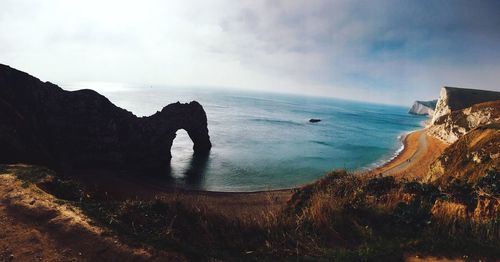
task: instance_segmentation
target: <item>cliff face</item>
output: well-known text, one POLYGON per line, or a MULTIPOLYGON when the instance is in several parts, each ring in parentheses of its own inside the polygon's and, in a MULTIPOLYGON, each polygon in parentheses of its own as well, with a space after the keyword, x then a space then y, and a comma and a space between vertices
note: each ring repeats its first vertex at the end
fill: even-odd
POLYGON ((410 109, 408 113, 418 115, 427 115, 432 116, 434 112, 437 102, 437 100, 433 100, 429 101, 415 101, 410 109))
POLYGON ((500 122, 500 100, 496 101, 477 104, 465 109, 453 111, 434 120, 434 123, 427 128, 427 133, 449 144, 453 143, 468 132, 479 126, 494 123, 500 122))
POLYGON ((435 123, 439 118, 454 111, 464 109, 480 103, 493 101, 500 100, 500 92, 471 89, 448 87, 443 87, 440 92, 440 97, 438 100, 436 107, 435 112, 432 119, 431 124, 435 123))
POLYGON ((168 105, 152 116, 139 118, 127 111, 116 106, 103 96, 92 90, 66 91, 55 85, 48 82, 44 83, 34 77, 4 65, 0 65, 0 138, 0 162, 7 163, 21 162, 47 165, 56 168, 105 168, 151 170, 164 170, 168 167, 171 156, 170 149, 177 129, 185 129, 193 141, 195 154, 206 154, 211 147, 208 132, 206 115, 201 105, 194 101, 188 104, 177 103, 168 105))
POLYGON ((427 133, 449 144, 457 141, 457 139, 476 127, 500 121, 500 92, 455 88, 447 87, 443 87, 432 119, 427 131, 427 133))

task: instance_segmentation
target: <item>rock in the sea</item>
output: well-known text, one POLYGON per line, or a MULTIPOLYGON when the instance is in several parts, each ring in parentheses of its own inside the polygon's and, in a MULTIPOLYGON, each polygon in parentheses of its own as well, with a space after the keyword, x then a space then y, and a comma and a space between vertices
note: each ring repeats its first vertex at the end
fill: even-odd
POLYGON ((321 119, 310 119, 309 122, 312 123, 316 123, 321 121, 321 119))
POLYGON ((426 101, 415 101, 412 106, 408 112, 408 113, 418 115, 427 115, 432 116, 434 112, 437 102, 437 98, 436 100, 426 101))
POLYGON ((207 125, 207 118, 203 107, 196 101, 184 104, 178 102, 166 106, 160 111, 148 117, 137 117, 130 112, 116 106, 105 97, 92 90, 66 91, 49 82, 43 82, 28 74, 0 64, 0 163, 14 163, 18 162, 40 164, 60 169, 73 168, 103 168, 137 170, 163 170, 168 169, 171 154, 170 150, 178 129, 185 129, 194 144, 194 154, 207 154, 211 148, 207 125))

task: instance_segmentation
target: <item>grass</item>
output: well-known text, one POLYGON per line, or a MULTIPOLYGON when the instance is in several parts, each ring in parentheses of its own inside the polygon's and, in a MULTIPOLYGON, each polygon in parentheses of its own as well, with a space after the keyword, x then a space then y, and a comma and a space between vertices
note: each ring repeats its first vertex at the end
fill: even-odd
MULTIPOLYGON (((165 201, 161 198, 150 201, 144 201, 137 199, 120 201, 104 200, 74 182, 53 177, 52 173, 44 169, 20 169, 14 172, 27 183, 34 183, 61 199, 73 203, 102 226, 113 231, 130 243, 150 246, 159 249, 180 251, 194 260, 231 260, 268 261, 283 260, 346 261, 401 260, 405 254, 418 253, 429 253, 456 256, 466 254, 478 257, 500 258, 500 241, 499 218, 497 213, 487 213, 474 218, 476 208, 487 210, 489 205, 498 201, 496 187, 486 187, 499 176, 491 170, 476 186, 462 181, 450 181, 447 187, 440 188, 432 184, 425 184, 415 181, 398 181, 391 177, 366 178, 341 171, 332 172, 316 182, 296 189, 292 197, 280 212, 265 210, 261 219, 238 218, 207 207, 202 201, 186 201, 181 197, 174 201, 165 201), (490 195, 481 195, 481 191, 488 191, 490 195)), ((275 200, 271 191, 267 196, 269 203, 275 200)))

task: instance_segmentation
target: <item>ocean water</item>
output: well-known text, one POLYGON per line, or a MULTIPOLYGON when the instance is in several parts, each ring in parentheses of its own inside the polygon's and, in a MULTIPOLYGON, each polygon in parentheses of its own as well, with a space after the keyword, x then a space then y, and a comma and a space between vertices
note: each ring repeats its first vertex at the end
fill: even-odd
POLYGON ((145 89, 109 90, 98 90, 117 105, 130 111, 139 116, 151 115, 167 104, 179 101, 184 102, 195 100, 202 104, 207 114, 209 132, 213 147, 207 159, 193 159, 192 142, 184 130, 178 130, 172 148, 171 173, 164 175, 171 177, 176 186, 194 189, 220 191, 252 191, 293 187, 318 179, 330 170, 341 168, 352 170, 372 168, 392 158, 402 145, 400 137, 405 133, 419 128, 423 118, 407 114, 408 108, 403 107, 364 103, 337 99, 237 91, 149 87, 145 89), (310 118, 318 118, 323 121, 317 123, 309 123, 310 118))

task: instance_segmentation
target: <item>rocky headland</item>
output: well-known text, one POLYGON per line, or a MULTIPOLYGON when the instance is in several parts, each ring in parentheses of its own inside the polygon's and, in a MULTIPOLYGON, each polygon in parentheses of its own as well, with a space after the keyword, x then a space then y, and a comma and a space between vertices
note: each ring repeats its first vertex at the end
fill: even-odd
POLYGON ((58 169, 74 169, 101 168, 152 171, 163 171, 168 169, 171 156, 170 149, 178 129, 185 129, 194 143, 194 154, 207 154, 211 147, 208 131, 206 114, 202 106, 196 101, 186 104, 176 103, 165 106, 162 110, 148 117, 137 117, 130 112, 116 106, 105 97, 92 90, 66 91, 51 82, 43 82, 34 77, 5 65, 0 65, 0 149, 0 163, 25 163, 38 164, 58 169))
POLYGON ((446 143, 450 144, 458 140, 458 138, 477 127, 493 123, 500 121, 500 92, 446 87, 441 88, 440 98, 437 103, 436 109, 429 126, 427 130, 428 134, 437 138, 446 143))
POLYGON ((432 116, 434 113, 435 107, 436 109, 437 100, 425 101, 420 101, 416 100, 413 104, 409 110, 408 113, 418 115, 425 115, 432 116))
POLYGON ((441 88, 440 95, 436 107, 436 109, 431 122, 432 124, 436 122, 440 118, 445 115, 449 114, 454 111, 461 110, 468 108, 474 105, 486 102, 495 101, 500 100, 500 92, 484 90, 472 89, 465 88, 449 87, 446 86, 441 88))

